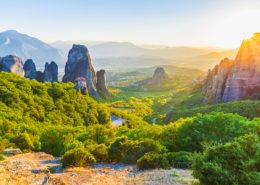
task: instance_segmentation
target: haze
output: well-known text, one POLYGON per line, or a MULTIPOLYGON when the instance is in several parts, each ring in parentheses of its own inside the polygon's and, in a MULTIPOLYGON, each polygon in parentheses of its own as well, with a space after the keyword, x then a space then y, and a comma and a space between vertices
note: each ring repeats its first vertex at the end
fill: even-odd
POLYGON ((213 46, 227 48, 235 48, 239 46, 243 38, 248 38, 255 32, 260 31, 260 24, 257 23, 260 17, 260 1, 254 0, 242 1, 244 0, 220 0, 216 1, 200 0, 186 0, 182 1, 168 0, 106 0, 76 0, 72 1, 68 0, 57 1, 49 0, 10 0, 1 2, 0 21, 0 31, 12 29, 34 36, 48 42, 53 42, 59 40, 75 40, 116 41, 124 41, 132 42, 136 44, 145 44, 178 46, 182 45, 198 47, 206 47, 213 46))

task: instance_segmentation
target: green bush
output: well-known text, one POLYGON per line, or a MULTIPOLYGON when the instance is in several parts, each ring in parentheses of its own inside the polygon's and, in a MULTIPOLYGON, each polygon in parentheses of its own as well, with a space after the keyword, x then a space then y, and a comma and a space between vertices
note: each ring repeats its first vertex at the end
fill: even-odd
POLYGON ((5 158, 1 153, 0 156, 0 161, 4 160, 5 158))
POLYGON ((95 158, 97 162, 108 162, 109 158, 108 153, 108 147, 106 145, 102 144, 90 144, 92 145, 88 145, 86 148, 95 158))
POLYGON ((165 154, 165 155, 168 160, 170 165, 176 168, 182 168, 187 169, 185 168, 190 168, 192 163, 192 153, 182 151, 180 152, 170 152, 165 154))
POLYGON ((146 153, 151 152, 160 153, 164 153, 166 152, 166 148, 163 146, 157 141, 156 141, 149 139, 144 139, 146 140, 136 141, 132 141, 130 140, 123 144, 123 157, 122 161, 125 163, 134 163, 146 153))
POLYGON ((83 148, 77 148, 70 150, 65 153, 62 157, 62 166, 65 167, 73 166, 74 167, 82 167, 88 165, 94 164, 96 161, 93 155, 83 148))
POLYGON ((169 167, 169 163, 167 159, 164 155, 152 152, 151 152, 144 154, 141 158, 137 160, 137 166, 139 170, 150 169, 158 168, 162 168, 164 169, 169 167))
POLYGON ((202 185, 241 185, 255 185, 260 184, 260 141, 259 136, 251 134, 239 138, 232 142, 209 147, 201 154, 197 154, 195 158, 192 166, 193 172, 193 176, 198 179, 202 185))
POLYGON ((123 136, 125 137, 121 137, 114 139, 116 140, 112 142, 109 147, 109 152, 108 150, 109 154, 110 160, 114 162, 121 162, 123 158, 123 147, 124 143, 128 140, 127 137, 123 136))
POLYGON ((162 133, 162 137, 161 142, 171 151, 187 151, 191 152, 198 151, 202 151, 204 146, 207 145, 217 143, 225 143, 231 141, 235 138, 249 133, 256 129, 253 125, 248 123, 252 122, 245 118, 235 114, 216 112, 212 113, 203 115, 199 114, 195 117, 192 118, 182 119, 174 123, 167 125, 162 133))
POLYGON ((26 133, 22 133, 18 135, 13 138, 10 139, 10 141, 16 145, 16 147, 20 148, 22 150, 32 150, 34 149, 34 145, 28 133, 24 132, 26 133))

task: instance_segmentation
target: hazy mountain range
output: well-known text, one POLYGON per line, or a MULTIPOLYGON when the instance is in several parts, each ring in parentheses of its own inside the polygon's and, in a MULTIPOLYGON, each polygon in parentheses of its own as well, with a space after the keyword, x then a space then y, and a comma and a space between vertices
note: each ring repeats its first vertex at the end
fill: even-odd
POLYGON ((59 49, 55 48, 48 44, 36 38, 29 36, 25 34, 22 34, 14 30, 11 30, 0 33, 0 56, 4 56, 12 54, 12 55, 16 55, 20 57, 24 60, 28 59, 29 58, 33 59, 37 64, 37 66, 41 67, 44 66, 45 62, 49 62, 54 61, 58 63, 60 66, 64 61, 65 59, 63 54, 61 53, 59 49))
POLYGON ((219 62, 222 58, 227 57, 234 58, 237 51, 236 49, 232 50, 228 50, 211 47, 205 48, 183 47, 151 46, 140 46, 127 42, 108 42, 86 41, 59 41, 48 44, 38 39, 18 32, 14 30, 11 30, 0 33, 0 57, 5 55, 14 54, 19 56, 24 60, 29 58, 33 59, 38 67, 41 68, 46 62, 55 61, 62 68, 64 67, 69 49, 72 47, 72 44, 83 44, 88 47, 92 57, 94 65, 97 69, 102 68, 110 70, 122 70, 132 68, 150 67, 157 65, 174 65, 184 67, 200 68, 205 70, 212 67, 219 62))

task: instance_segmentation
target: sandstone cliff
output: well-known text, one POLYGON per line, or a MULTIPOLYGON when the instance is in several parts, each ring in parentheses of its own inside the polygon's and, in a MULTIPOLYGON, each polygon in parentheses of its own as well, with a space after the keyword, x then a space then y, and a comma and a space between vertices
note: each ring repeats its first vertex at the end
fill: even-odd
POLYGON ((80 45, 73 45, 72 49, 69 52, 68 56, 68 60, 65 67, 65 73, 63 77, 63 82, 72 82, 74 83, 76 79, 80 77, 86 79, 87 86, 88 90, 88 93, 94 96, 99 97, 99 96, 96 89, 96 75, 94 69, 92 65, 91 58, 88 50, 86 46, 80 45))
POLYGON ((99 70, 101 71, 97 71, 97 82, 96 86, 98 91, 102 93, 107 97, 111 97, 111 95, 108 90, 106 84, 105 70, 99 70))
POLYGON ((209 71, 208 75, 204 84, 203 90, 205 95, 204 102, 227 102, 232 100, 247 99, 260 99, 260 33, 255 33, 251 39, 244 40, 233 63, 231 60, 225 59, 218 65, 214 69, 209 71))
POLYGON ((1 58, 0 59, 0 71, 9 72, 15 73, 16 74, 20 76, 24 76, 23 63, 22 59, 14 55, 8 55, 8 56, 1 58))
POLYGON ((57 82, 58 80, 58 66, 53 60, 50 64, 48 63, 45 64, 45 69, 43 75, 43 81, 46 82, 57 82))
POLYGON ((27 62, 25 62, 23 67, 25 75, 24 75, 25 77, 30 79, 33 80, 31 79, 36 79, 36 77, 37 73, 35 63, 34 64, 33 60, 29 59, 27 60, 25 61, 27 62))

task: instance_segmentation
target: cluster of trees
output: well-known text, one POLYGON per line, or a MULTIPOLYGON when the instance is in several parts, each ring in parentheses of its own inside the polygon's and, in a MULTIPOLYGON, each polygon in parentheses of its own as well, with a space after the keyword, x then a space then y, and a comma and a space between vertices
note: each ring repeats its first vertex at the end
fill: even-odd
MULTIPOLYGON (((9 73, 0 73, 0 151, 9 147, 18 147, 24 151, 43 151, 56 156, 62 156, 63 166, 84 166, 99 162, 120 162, 137 164, 138 169, 161 168, 167 168, 171 166, 182 168, 193 168, 195 177, 199 179, 202 184, 255 184, 259 183, 259 152, 260 118, 248 118, 232 113, 213 112, 206 114, 198 114, 192 117, 180 119, 167 125, 151 125, 136 115, 99 103, 90 97, 76 92, 73 88, 73 84, 49 83, 44 84, 18 77, 9 73), (110 124, 110 113, 127 120, 125 124, 115 127, 110 124), (232 183, 227 178, 232 177, 232 183)), ((141 102, 133 98, 128 104, 141 108, 141 102)), ((148 115, 144 110, 143 115, 148 115)), ((147 100, 146 104, 151 103, 147 100)))

